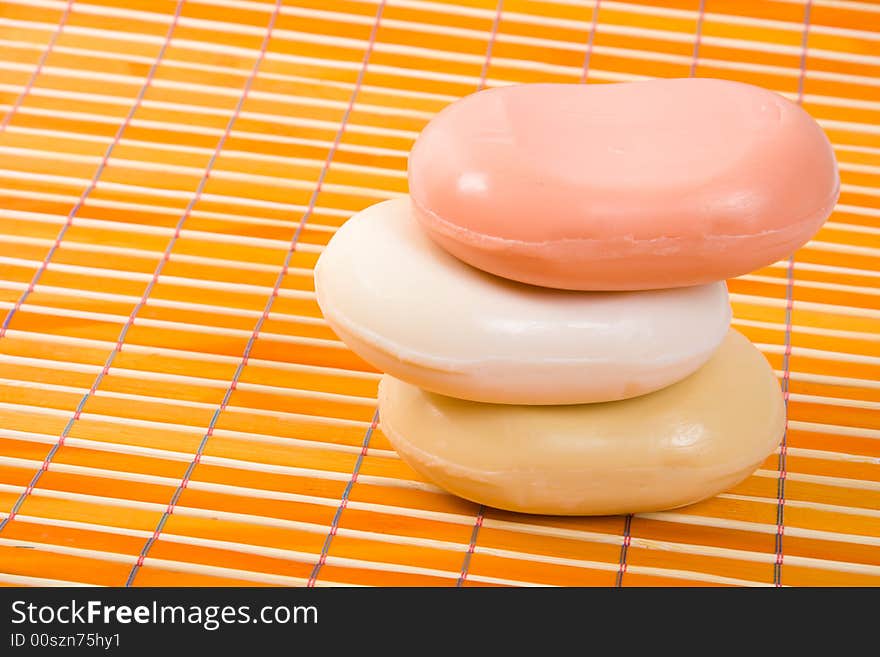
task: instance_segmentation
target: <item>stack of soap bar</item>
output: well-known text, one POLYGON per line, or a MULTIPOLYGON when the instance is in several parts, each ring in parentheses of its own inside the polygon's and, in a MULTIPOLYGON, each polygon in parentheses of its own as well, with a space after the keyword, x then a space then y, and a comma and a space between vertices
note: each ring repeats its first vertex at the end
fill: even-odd
POLYGON ((837 201, 839 182, 833 152, 822 130, 801 108, 775 94, 743 84, 704 78, 605 85, 524 85, 479 92, 447 107, 423 130, 410 155, 410 198, 378 203, 350 219, 332 238, 314 270, 317 298, 327 321, 352 350, 385 373, 379 395, 382 430, 405 460, 437 485, 473 501, 516 511, 553 514, 629 513, 674 508, 712 496, 743 480, 774 450, 784 429, 784 405, 778 383, 764 357, 732 328, 725 279, 785 258, 816 232, 837 201))

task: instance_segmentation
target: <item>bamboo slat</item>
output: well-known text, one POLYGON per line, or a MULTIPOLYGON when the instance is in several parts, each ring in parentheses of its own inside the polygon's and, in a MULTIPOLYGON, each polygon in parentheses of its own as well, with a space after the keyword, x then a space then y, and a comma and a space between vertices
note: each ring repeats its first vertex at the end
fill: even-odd
POLYGON ((0 479, 0 585, 147 585, 728 586, 880 585, 880 4, 853 0, 6 0, 0 3, 0 479), (540 81, 599 83, 688 75, 720 77, 762 85, 804 105, 830 135, 840 164, 843 192, 831 220, 793 258, 729 281, 736 326, 764 352, 785 389, 790 419, 785 441, 752 477, 728 492, 686 509, 627 517, 551 518, 484 509, 438 490, 401 461, 383 434, 376 409, 377 372, 344 347, 325 322, 313 297, 312 266, 335 230, 353 213, 379 200, 406 194, 406 155, 423 125, 445 105, 479 88, 540 81))

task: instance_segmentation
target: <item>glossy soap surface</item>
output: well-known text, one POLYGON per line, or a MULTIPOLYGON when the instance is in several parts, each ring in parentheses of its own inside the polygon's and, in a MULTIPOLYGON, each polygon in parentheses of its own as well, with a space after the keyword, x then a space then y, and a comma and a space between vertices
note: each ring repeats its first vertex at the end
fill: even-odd
POLYGON ((785 258, 813 236, 830 213, 840 190, 834 152, 820 127, 803 109, 775 93, 746 84, 712 79, 671 79, 629 83, 585 85, 549 84, 518 85, 478 92, 446 107, 427 125, 415 143, 409 159, 409 184, 415 216, 442 247, 470 264, 503 277, 549 287, 590 290, 626 290, 684 286, 731 278, 785 258))
POLYGON ((351 349, 381 371, 435 392, 472 400, 498 403, 553 404, 599 402, 636 396, 678 381, 703 364, 726 336, 731 313, 725 282, 680 289, 609 293, 572 292, 526 285, 494 276, 464 264, 434 243, 412 218, 408 199, 378 203, 355 216, 338 229, 314 268, 317 299, 328 323, 351 349))
POLYGON ((779 444, 785 424, 783 399, 777 380, 765 358, 738 332, 731 330, 717 353, 705 366, 679 383, 645 396, 612 403, 563 406, 510 406, 475 403, 429 393, 386 375, 381 381, 379 397, 382 430, 400 454, 413 468, 442 488, 476 502, 503 509, 529 513, 569 515, 597 515, 657 511, 686 505, 725 491, 752 473, 779 444))

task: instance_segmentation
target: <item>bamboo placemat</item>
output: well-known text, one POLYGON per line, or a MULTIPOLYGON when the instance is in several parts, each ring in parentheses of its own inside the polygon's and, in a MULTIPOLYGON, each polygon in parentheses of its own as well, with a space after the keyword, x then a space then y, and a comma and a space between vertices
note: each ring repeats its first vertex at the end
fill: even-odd
POLYGON ((880 2, 824 0, 525 1, 272 0, 1 0, 0 13, 0 389, 0 581, 8 585, 334 585, 880 585, 880 127, 880 2), (438 491, 400 461, 381 432, 374 404, 378 374, 341 344, 321 318, 313 293, 312 266, 335 229, 358 209, 406 192, 406 155, 420 128, 442 107, 479 87, 538 81, 597 83, 690 75, 728 78, 762 85, 801 103, 819 120, 835 145, 843 183, 839 207, 821 232, 792 259, 729 282, 737 327, 762 349, 780 377, 790 410, 786 441, 752 478, 714 499, 674 512, 598 518, 547 518, 486 510, 438 491))

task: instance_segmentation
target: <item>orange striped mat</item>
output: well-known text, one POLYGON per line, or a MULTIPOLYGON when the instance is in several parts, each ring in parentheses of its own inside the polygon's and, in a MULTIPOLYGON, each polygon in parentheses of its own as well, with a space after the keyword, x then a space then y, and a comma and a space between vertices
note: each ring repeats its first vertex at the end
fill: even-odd
POLYGON ((1 0, 0 7, 0 582, 9 585, 880 585, 880 3, 866 0, 543 0, 185 0, 1 0), (600 83, 691 74, 736 79, 770 88, 800 102, 820 121, 835 145, 844 184, 840 202, 828 225, 793 258, 729 282, 737 327, 762 349, 790 393, 786 442, 749 480, 712 500, 672 512, 620 517, 558 519, 487 510, 440 492, 400 461, 375 422, 376 372, 346 349, 323 322, 314 298, 311 267, 335 229, 357 210, 406 191, 406 154, 419 130, 440 108, 480 86, 541 81, 600 83))

